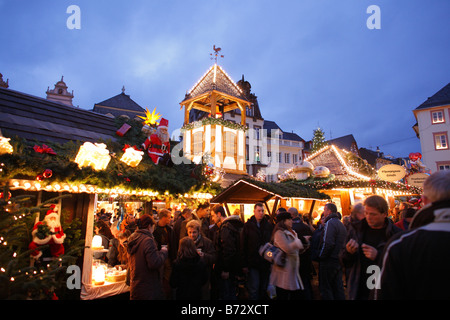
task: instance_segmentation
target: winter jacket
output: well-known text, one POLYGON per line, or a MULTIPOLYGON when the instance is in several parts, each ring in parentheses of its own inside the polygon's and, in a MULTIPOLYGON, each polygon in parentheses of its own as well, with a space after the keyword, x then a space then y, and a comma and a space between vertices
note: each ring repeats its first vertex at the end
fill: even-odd
MULTIPOLYGON (((347 283, 349 288, 348 292, 348 296, 350 300, 358 299, 358 289, 360 284, 362 272, 366 273, 366 270, 361 270, 361 259, 363 259, 362 247, 364 236, 369 227, 365 218, 355 227, 349 230, 345 244, 351 239, 355 239, 359 246, 358 252, 351 254, 345 249, 345 245, 342 250, 341 255, 342 261, 346 269, 349 279, 348 277, 347 283)), ((395 234, 401 231, 390 219, 386 218, 385 241, 380 242, 376 247, 378 252, 377 257, 372 264, 380 266, 382 257, 383 251, 388 240, 395 234)))
POLYGON ((170 278, 170 286, 176 290, 176 300, 200 300, 202 297, 202 286, 207 282, 208 278, 207 268, 205 262, 198 256, 194 258, 186 258, 174 261, 172 272, 170 278))
POLYGON ((215 270, 221 272, 231 272, 235 274, 239 274, 242 273, 243 263, 243 259, 241 245, 241 233, 244 224, 237 215, 233 215, 224 219, 221 225, 215 240, 217 240, 215 244, 218 255, 217 264, 216 262, 215 270))
POLYGON ((301 276, 310 276, 312 271, 312 267, 311 254, 310 244, 303 236, 312 236, 312 232, 310 227, 298 218, 293 218, 293 224, 292 229, 296 232, 303 245, 305 246, 305 250, 299 255, 300 261, 300 272, 301 276))
POLYGON ((299 272, 299 250, 303 250, 303 243, 299 240, 295 231, 283 230, 277 230, 274 235, 274 239, 273 241, 274 245, 282 250, 286 253, 286 263, 283 267, 273 264, 270 276, 270 284, 277 287, 287 290, 303 290, 304 288, 299 272))
POLYGON ((450 230, 450 200, 445 200, 426 206, 416 213, 411 224, 414 228, 405 232, 399 233, 392 237, 386 247, 382 263, 380 289, 376 293, 376 299, 383 300, 387 299, 428 300, 450 300, 450 272, 450 230))
POLYGON ((345 241, 347 234, 347 230, 341 221, 336 213, 331 213, 326 217, 320 241, 318 256, 320 262, 325 262, 331 259, 335 261, 338 261, 341 252, 345 245, 345 241))
POLYGON ((156 241, 158 250, 162 249, 161 248, 161 245, 168 245, 168 246, 169 257, 172 262, 176 257, 177 253, 176 248, 177 250, 177 246, 175 243, 175 238, 173 228, 169 225, 167 225, 163 227, 159 226, 157 222, 153 234, 155 241, 156 241))
POLYGON ((130 300, 144 300, 163 299, 160 269, 163 265, 167 256, 167 251, 158 251, 156 243, 150 230, 144 229, 138 229, 129 237, 127 249, 129 257, 130 291, 130 300))
POLYGON ((259 255, 259 248, 266 243, 270 241, 273 229, 273 225, 264 217, 260 222, 260 226, 258 227, 256 218, 253 215, 244 225, 242 233, 241 246, 243 250, 244 264, 247 267, 260 269, 261 268, 269 269, 271 264, 259 255))
POLYGON ((202 257, 203 261, 205 262, 207 266, 212 266, 216 261, 217 257, 216 250, 212 241, 204 236, 201 233, 195 241, 196 248, 201 250, 203 254, 202 257))

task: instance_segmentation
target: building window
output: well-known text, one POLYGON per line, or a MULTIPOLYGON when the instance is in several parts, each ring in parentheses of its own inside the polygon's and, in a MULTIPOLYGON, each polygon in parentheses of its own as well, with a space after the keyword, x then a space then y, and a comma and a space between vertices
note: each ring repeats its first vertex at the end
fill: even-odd
POLYGON ((436 124, 443 123, 445 122, 444 111, 442 110, 438 110, 434 111, 431 111, 432 124, 436 124))
POLYGON ((446 132, 442 132, 438 133, 433 133, 434 138, 435 148, 437 150, 445 150, 449 148, 448 145, 448 137, 446 132))
POLYGON ((437 169, 438 171, 445 170, 450 170, 450 162, 438 162, 436 163, 437 165, 437 169))
POLYGON ((293 162, 294 164, 298 162, 298 155, 297 154, 293 154, 293 162))
POLYGON ((285 153, 285 163, 290 163, 290 153, 285 153))
POLYGON ((261 159, 260 158, 260 147, 258 146, 255 147, 255 151, 254 155, 255 153, 254 159, 256 163, 260 163, 261 159))
POLYGON ((236 134, 226 131, 225 134, 225 155, 228 156, 233 156, 234 158, 236 147, 236 134))
POLYGON ((256 140, 260 140, 261 139, 260 135, 261 131, 261 127, 259 126, 254 126, 254 137, 256 140))
POLYGON ((198 155, 202 154, 203 150, 203 132, 200 131, 193 134, 193 149, 192 147, 193 153, 194 155, 198 155))
POLYGON ((278 155, 277 160, 278 163, 282 163, 282 153, 280 152, 276 154, 278 155))

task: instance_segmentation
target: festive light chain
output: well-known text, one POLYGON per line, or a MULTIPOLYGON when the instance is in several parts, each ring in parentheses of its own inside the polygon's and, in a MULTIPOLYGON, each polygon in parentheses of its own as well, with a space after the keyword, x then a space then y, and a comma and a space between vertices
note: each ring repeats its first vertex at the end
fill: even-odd
POLYGON ((217 118, 207 117, 208 118, 204 118, 201 120, 197 121, 186 124, 181 128, 181 131, 191 130, 197 128, 199 128, 205 125, 221 125, 223 126, 231 129, 247 131, 248 127, 245 125, 240 124, 232 122, 228 120, 225 120, 221 118, 217 118))

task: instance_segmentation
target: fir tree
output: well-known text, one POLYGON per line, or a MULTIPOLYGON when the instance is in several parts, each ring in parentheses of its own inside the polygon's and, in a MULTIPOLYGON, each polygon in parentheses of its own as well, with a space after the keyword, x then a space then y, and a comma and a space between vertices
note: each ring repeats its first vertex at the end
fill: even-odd
POLYGON ((325 134, 323 130, 319 127, 313 131, 312 147, 311 150, 313 153, 319 150, 328 144, 326 142, 325 139, 325 134))
MULTIPOLYGON (((59 298, 61 291, 64 295, 66 288, 66 271, 68 266, 76 262, 77 256, 81 255, 82 244, 81 233, 78 225, 75 229, 66 224, 66 239, 69 245, 65 245, 66 253, 45 263, 41 260, 31 262, 28 246, 31 241, 31 233, 36 217, 48 210, 45 206, 56 201, 63 196, 51 199, 37 206, 30 206, 34 196, 21 196, 11 197, 10 189, 6 186, 0 191, 0 300, 11 299, 17 300, 26 299, 33 299, 38 300, 59 298)), ((71 224, 76 226, 79 221, 75 220, 71 224)), ((40 248, 45 251, 46 246, 40 248)))

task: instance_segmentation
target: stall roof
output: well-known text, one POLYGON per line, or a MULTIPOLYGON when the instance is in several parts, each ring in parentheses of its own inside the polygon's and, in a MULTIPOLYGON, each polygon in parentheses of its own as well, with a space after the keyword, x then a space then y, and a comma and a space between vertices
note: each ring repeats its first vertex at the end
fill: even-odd
POLYGON ((236 182, 219 194, 210 200, 211 203, 246 203, 265 202, 277 196, 276 194, 264 189, 257 186, 242 179, 236 182))
POLYGON ((16 135, 24 139, 33 140, 44 142, 50 141, 60 143, 65 143, 71 140, 75 140, 96 142, 100 139, 105 140, 116 140, 115 133, 117 130, 114 120, 104 115, 78 108, 69 106, 42 98, 9 89, 0 88, 0 128, 3 135, 10 138, 16 135))
POLYGON ((314 190, 308 190, 304 187, 298 186, 293 190, 287 183, 268 183, 256 181, 248 179, 239 179, 234 183, 210 200, 210 203, 237 203, 244 204, 260 202, 266 202, 274 198, 298 198, 314 200, 323 200, 328 198, 328 196, 314 190))

